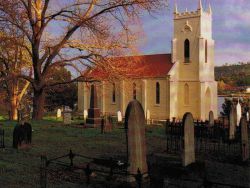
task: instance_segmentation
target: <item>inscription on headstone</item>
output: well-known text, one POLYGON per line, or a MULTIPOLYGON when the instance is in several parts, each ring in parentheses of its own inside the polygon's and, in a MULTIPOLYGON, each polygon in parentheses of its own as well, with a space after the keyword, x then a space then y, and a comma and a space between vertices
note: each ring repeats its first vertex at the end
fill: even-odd
POLYGON ((63 121, 64 125, 70 125, 71 123, 71 112, 67 111, 66 110, 63 114, 63 121))
POLYGON ((195 150, 194 133, 194 121, 193 117, 191 113, 186 113, 183 117, 183 138, 182 155, 182 162, 183 166, 187 166, 195 162, 195 150))
MULTIPOLYGON (((145 129, 145 116, 144 111, 141 104, 136 100, 132 100, 128 105, 126 110, 125 119, 125 128, 128 132, 128 161, 130 165, 128 171, 131 174, 136 174, 138 169, 139 169, 142 174, 144 174, 144 177, 147 176, 148 168, 146 158, 146 150, 145 129)), ((128 181, 135 181, 135 177, 130 177, 128 181)))
POLYGON ((242 117, 240 122, 241 136, 241 151, 242 161, 247 161, 249 158, 249 147, 248 132, 247 122, 246 117, 242 117))

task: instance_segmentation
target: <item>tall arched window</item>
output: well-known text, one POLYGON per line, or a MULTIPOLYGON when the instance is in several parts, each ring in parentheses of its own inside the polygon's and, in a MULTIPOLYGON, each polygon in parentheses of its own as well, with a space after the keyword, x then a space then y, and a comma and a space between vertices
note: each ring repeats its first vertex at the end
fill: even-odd
POLYGON ((158 81, 156 84, 156 104, 160 104, 160 85, 158 81))
POLYGON ((189 105, 189 88, 188 84, 185 84, 184 87, 184 103, 185 105, 189 105))
POLYGON ((136 85, 137 84, 133 83, 133 99, 136 99, 136 85))
POLYGON ((113 83, 112 94, 112 102, 115 103, 116 101, 116 90, 115 83, 113 83))
POLYGON ((209 62, 207 61, 208 59, 208 48, 207 39, 205 42, 205 63, 209 62))
POLYGON ((190 61, 190 43, 188 39, 186 39, 184 43, 184 51, 185 63, 189 63, 190 61))

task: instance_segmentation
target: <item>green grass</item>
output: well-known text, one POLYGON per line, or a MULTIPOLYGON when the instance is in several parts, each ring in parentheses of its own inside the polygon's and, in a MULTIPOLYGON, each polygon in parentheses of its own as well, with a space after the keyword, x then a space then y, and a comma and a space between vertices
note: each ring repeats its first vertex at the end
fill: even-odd
MULTIPOLYGON (((39 170, 40 164, 40 156, 45 154, 49 158, 57 157, 68 153, 71 148, 74 153, 79 153, 83 155, 92 157, 111 156, 118 156, 120 155, 125 156, 126 152, 126 142, 124 130, 121 126, 114 128, 112 132, 101 134, 100 129, 88 128, 76 128, 72 126, 63 126, 61 121, 50 117, 40 121, 31 121, 33 131, 32 134, 32 148, 28 150, 16 150, 12 148, 12 134, 16 121, 0 121, 3 125, 5 132, 5 136, 6 150, 0 150, 0 174, 1 172, 1 168, 5 170, 0 176, 1 187, 39 187, 39 182, 40 174, 39 170)), ((147 126, 146 136, 147 140, 147 152, 150 153, 163 151, 165 148, 164 127, 160 126, 147 126)), ((87 162, 82 159, 75 160, 80 164, 87 162)), ((58 182, 58 187, 68 187, 63 185, 58 182)), ((78 124, 82 120, 76 120, 73 122, 78 124)))

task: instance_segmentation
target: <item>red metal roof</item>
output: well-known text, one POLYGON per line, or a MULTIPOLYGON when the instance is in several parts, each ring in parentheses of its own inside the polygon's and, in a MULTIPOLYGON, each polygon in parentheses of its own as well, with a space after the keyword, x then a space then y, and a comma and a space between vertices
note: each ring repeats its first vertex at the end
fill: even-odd
POLYGON ((171 54, 155 54, 153 55, 130 56, 120 57, 115 57, 109 58, 108 63, 109 64, 104 65, 101 67, 97 66, 85 72, 85 76, 89 78, 102 79, 106 79, 112 75, 117 76, 122 76, 130 78, 142 78, 163 77, 167 76, 173 65, 171 61, 171 54))

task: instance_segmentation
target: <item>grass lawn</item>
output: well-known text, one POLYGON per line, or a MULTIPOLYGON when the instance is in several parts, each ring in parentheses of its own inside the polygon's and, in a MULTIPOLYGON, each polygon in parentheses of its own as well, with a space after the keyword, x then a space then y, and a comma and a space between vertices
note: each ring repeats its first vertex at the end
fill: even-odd
MULTIPOLYGON (((62 125, 61 121, 51 117, 41 121, 31 121, 33 130, 32 135, 32 148, 25 150, 16 150, 12 148, 12 134, 16 122, 1 120, 0 123, 2 123, 5 131, 5 143, 6 147, 4 150, 0 150, 0 187, 40 187, 40 173, 40 156, 45 155, 50 158, 61 156, 69 152, 70 148, 74 153, 78 153, 83 155, 92 157, 115 156, 119 155, 126 156, 126 145, 124 129, 121 127, 115 127, 112 132, 101 134, 99 129, 85 129, 62 125)), ((163 126, 148 126, 146 131, 147 145, 147 150, 148 154, 153 153, 162 152, 166 149, 166 145, 163 126)), ((75 163, 85 163, 84 159, 78 159, 75 163)), ((71 185, 64 185, 64 187, 74 187, 71 185)))

